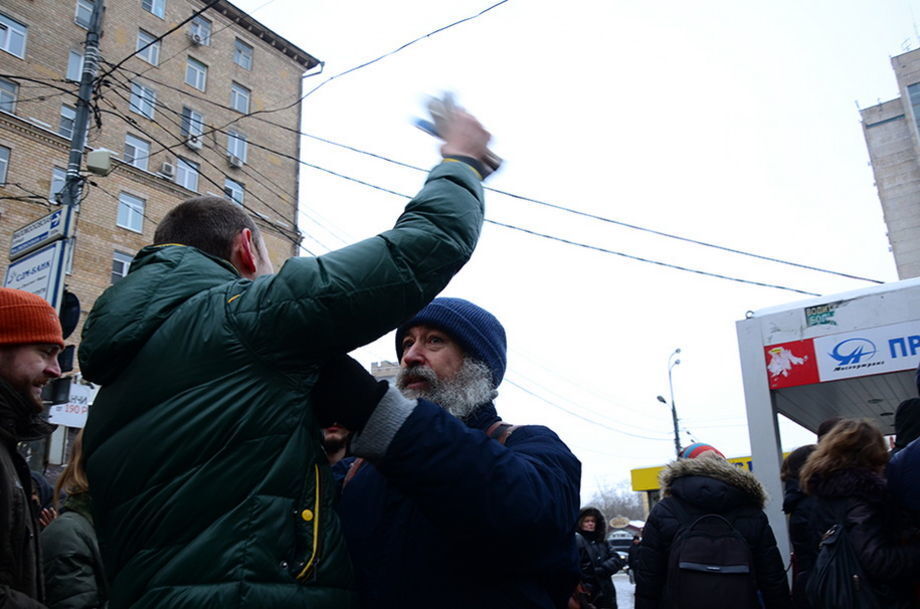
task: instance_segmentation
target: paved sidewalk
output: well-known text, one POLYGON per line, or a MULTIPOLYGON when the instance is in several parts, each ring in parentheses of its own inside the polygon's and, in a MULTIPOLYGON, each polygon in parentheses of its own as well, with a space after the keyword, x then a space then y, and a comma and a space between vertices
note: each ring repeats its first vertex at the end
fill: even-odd
POLYGON ((634 609, 634 598, 635 586, 629 583, 628 575, 621 573, 617 573, 613 578, 616 590, 618 609, 634 609))

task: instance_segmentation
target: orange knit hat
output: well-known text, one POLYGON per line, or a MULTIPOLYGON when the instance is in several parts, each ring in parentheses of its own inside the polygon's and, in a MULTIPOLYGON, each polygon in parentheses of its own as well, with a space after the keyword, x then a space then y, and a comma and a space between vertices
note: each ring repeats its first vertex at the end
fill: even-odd
POLYGON ((64 347, 61 325, 57 313, 46 300, 34 294, 20 290, 8 288, 0 288, 0 345, 33 344, 55 344, 64 347))

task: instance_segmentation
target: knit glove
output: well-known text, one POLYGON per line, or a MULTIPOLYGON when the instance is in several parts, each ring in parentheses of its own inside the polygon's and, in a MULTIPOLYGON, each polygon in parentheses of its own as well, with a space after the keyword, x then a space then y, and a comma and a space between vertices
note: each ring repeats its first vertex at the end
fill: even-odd
POLYGON ((320 369, 320 374, 312 393, 314 414, 320 427, 327 427, 335 423, 355 432, 361 431, 389 386, 386 381, 378 381, 362 366, 354 359, 347 355, 340 354, 327 361, 320 369))

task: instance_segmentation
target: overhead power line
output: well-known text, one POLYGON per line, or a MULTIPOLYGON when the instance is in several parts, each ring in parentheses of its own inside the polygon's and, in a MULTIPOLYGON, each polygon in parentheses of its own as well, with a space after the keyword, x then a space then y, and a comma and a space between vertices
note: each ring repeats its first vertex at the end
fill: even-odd
MULTIPOLYGON (((531 235, 609 254, 616 255, 637 261, 644 262, 673 269, 746 284, 789 291, 811 296, 820 296, 820 294, 776 284, 755 281, 673 264, 594 246, 550 235, 489 219, 485 219, 485 222, 526 233, 531 235)), ((342 179, 354 182, 376 190, 411 200, 411 196, 352 177, 302 160, 297 161, 303 165, 342 179)))
POLYGON ((789 291, 811 296, 820 296, 820 294, 776 284, 765 283, 682 266, 642 257, 626 253, 590 245, 546 234, 493 220, 487 219, 485 221, 495 225, 572 245, 634 260, 654 264, 672 269, 695 273, 706 276, 759 286, 789 291))
MULTIPOLYGON (((558 204, 483 185, 484 190, 516 199, 603 222, 672 239, 686 242, 735 254, 813 271, 829 274, 846 278, 880 284, 884 283, 883 281, 791 261, 725 246, 630 223, 574 209, 558 204)), ((387 162, 402 167, 425 173, 430 170, 393 159, 383 155, 363 150, 346 144, 342 144, 329 139, 298 131, 301 136, 387 162)))
POLYGON ((553 407, 594 425, 617 433, 631 437, 654 441, 670 442, 672 438, 661 438, 631 433, 605 424, 589 418, 556 403, 530 390, 510 379, 505 378, 505 382, 534 397, 553 407))
POLYGON ((222 0, 211 0, 202 8, 194 12, 188 17, 162 34, 117 62, 109 69, 97 77, 96 84, 100 83, 107 77, 123 65, 126 61, 180 29, 185 25, 222 0))

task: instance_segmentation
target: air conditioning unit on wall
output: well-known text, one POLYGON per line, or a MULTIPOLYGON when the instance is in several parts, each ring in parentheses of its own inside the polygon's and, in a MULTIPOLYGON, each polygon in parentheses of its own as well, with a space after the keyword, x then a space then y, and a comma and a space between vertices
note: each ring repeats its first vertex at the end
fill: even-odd
POLYGON ((236 168, 240 168, 244 165, 244 161, 240 158, 232 154, 228 156, 228 162, 231 167, 236 168))
POLYGON ((188 37, 192 44, 197 46, 204 43, 204 38, 199 32, 195 31, 188 31, 188 37))
POLYGON ((165 177, 169 178, 173 178, 175 175, 175 166, 171 163, 165 162, 161 165, 159 173, 165 177))
POLYGON ((185 142, 186 146, 191 149, 201 149, 203 144, 201 135, 190 135, 185 142))

